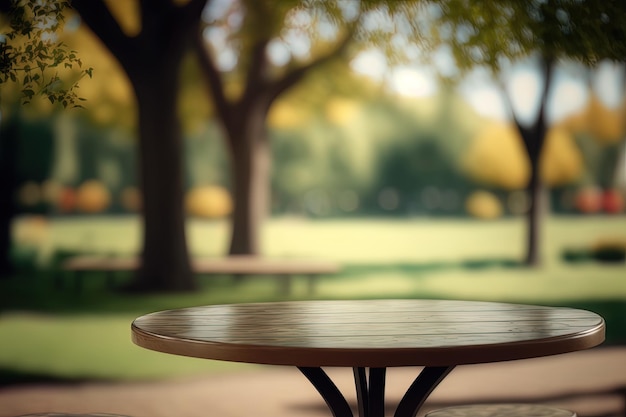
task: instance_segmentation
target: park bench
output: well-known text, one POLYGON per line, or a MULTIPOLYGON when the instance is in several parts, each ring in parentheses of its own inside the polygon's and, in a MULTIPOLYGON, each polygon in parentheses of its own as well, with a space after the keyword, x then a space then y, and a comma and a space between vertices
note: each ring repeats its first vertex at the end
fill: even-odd
MULTIPOLYGON (((284 295, 291 293, 291 283, 293 276, 302 275, 307 277, 307 290, 309 294, 314 294, 317 276, 325 274, 334 274, 340 271, 339 265, 334 262, 304 259, 290 259, 272 258, 257 256, 235 255, 222 258, 199 258, 191 260, 193 272, 197 274, 222 275, 230 275, 238 277, 271 275, 276 277, 280 280, 279 292, 284 295)), ((114 285, 114 278, 113 273, 135 271, 139 266, 140 259, 133 257, 114 257, 98 255, 77 255, 66 259, 61 264, 61 270, 73 273, 74 287, 77 292, 81 292, 83 281, 89 272, 103 272, 106 276, 107 284, 111 289, 114 285)))

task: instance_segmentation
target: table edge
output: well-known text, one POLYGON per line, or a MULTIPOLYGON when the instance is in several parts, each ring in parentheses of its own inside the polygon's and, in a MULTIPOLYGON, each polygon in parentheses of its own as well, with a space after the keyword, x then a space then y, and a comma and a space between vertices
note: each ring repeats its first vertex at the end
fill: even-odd
POLYGON ((393 348, 393 354, 386 348, 346 348, 282 347, 247 345, 240 345, 233 343, 222 343, 169 337, 148 332, 136 326, 134 321, 131 326, 131 340, 138 346, 155 351, 183 356, 224 361, 271 365, 284 365, 310 367, 326 366, 331 367, 389 367, 412 366, 443 366, 497 362, 549 356, 588 349, 600 345, 605 339, 606 328, 604 319, 599 316, 601 321, 597 326, 573 335, 560 336, 524 341, 483 345, 439 347, 433 348, 393 348))

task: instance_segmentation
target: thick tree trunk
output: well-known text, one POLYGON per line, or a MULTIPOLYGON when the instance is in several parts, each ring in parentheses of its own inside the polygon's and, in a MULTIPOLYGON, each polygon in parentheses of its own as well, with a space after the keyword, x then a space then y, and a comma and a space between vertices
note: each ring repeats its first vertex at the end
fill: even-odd
POLYGON ((141 22, 141 32, 134 36, 126 36, 103 0, 73 0, 72 5, 80 14, 83 20, 103 42, 118 60, 128 76, 135 92, 139 113, 140 180, 143 199, 143 242, 142 265, 131 288, 142 291, 160 291, 193 290, 195 286, 189 260, 185 233, 182 137, 178 119, 177 98, 181 63, 189 42, 199 29, 203 9, 206 5, 206 0, 189 0, 183 5, 168 1, 141 1, 139 9, 141 22))
POLYGON ((153 67, 151 72, 145 72, 140 81, 136 79, 134 84, 137 95, 139 114, 140 177, 143 200, 143 242, 142 265, 131 288, 138 291, 179 291, 194 290, 196 287, 191 270, 185 233, 183 165, 182 139, 177 114, 176 103, 178 73, 176 68, 161 68, 153 67))
POLYGON ((13 266, 10 260, 11 238, 11 223, 15 214, 14 199, 16 186, 15 181, 15 162, 16 158, 15 133, 15 122, 10 122, 0 130, 0 194, 2 197, 0 199, 0 279, 9 277, 13 271, 13 266))
POLYGON ((232 216, 232 231, 229 251, 229 255, 260 255, 260 235, 262 223, 266 217, 269 210, 270 198, 271 150, 265 127, 265 114, 260 111, 256 113, 249 113, 247 118, 244 122, 245 126, 240 132, 241 137, 231 138, 231 143, 239 144, 231 147, 232 161, 232 174, 234 190, 234 208, 232 216))

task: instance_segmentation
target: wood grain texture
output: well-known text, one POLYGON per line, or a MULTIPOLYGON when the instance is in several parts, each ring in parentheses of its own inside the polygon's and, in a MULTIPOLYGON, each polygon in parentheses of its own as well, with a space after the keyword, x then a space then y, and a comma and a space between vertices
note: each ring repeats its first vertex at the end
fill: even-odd
POLYGON ((437 410, 427 413, 425 417, 577 417, 576 412, 547 406, 531 404, 489 404, 487 405, 474 405, 450 407, 437 410))
POLYGON ((407 366, 443 366, 511 360, 558 354, 589 348, 602 343, 605 331, 603 319, 595 313, 576 309, 484 302, 438 300, 359 300, 355 301, 309 301, 206 306, 158 312, 139 317, 132 323, 132 339, 139 346, 166 353, 211 359, 276 365, 374 367, 407 366))

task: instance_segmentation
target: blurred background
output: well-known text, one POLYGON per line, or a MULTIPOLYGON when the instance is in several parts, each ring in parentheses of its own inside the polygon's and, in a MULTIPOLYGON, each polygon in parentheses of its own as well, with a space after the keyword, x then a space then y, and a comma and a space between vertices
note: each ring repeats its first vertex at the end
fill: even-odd
MULTIPOLYGON (((0 373, 7 383, 36 378, 106 377, 137 378, 193 373, 232 365, 185 363, 190 359, 153 356, 130 345, 126 329, 134 316, 158 309, 212 303, 315 298, 457 298, 563 305, 593 309, 607 318, 610 344, 626 342, 626 121, 624 65, 615 48, 605 52, 601 24, 622 24, 600 18, 591 29, 576 20, 576 10, 553 10, 561 19, 552 27, 547 19, 552 10, 530 1, 526 9, 514 1, 463 10, 461 1, 451 14, 451 2, 283 2, 273 8, 269 2, 212 0, 205 6, 183 1, 144 14, 134 1, 75 2, 52 17, 64 23, 53 30, 43 25, 52 48, 62 48, 73 59, 66 67, 40 66, 43 57, 33 59, 43 75, 60 73, 59 84, 75 86, 73 100, 51 99, 48 90, 32 91, 23 71, 1 83, 2 220, 7 240, 0 290, 0 340, 0 373), (273 258, 304 258, 336 262, 341 272, 319 278, 313 295, 297 280, 291 294, 277 295, 272 277, 235 282, 229 276, 192 275, 184 286, 173 283, 186 269, 164 268, 171 278, 150 278, 153 253, 182 253, 171 264, 195 258, 244 254, 273 258), (103 273, 93 272, 79 293, 72 289, 74 275, 62 269, 63 260, 82 253, 116 258, 143 257, 143 269, 115 274, 117 288, 106 287, 103 273), (110 332, 100 364, 85 355, 103 341, 89 338, 94 321, 110 332), (569 24, 590 41, 563 48, 561 36, 575 43, 569 24), (522 29, 503 31, 498 15, 518 16, 506 22, 522 29), (143 290, 132 293, 118 289, 137 280, 143 290), (174 247, 152 251, 150 244, 166 241, 174 247), (551 30, 532 32, 539 10, 541 24, 551 30), (180 219, 180 233, 160 234, 159 228, 175 230, 180 219), (45 356, 35 354, 43 346, 52 347, 45 356), (196 28, 199 38, 180 27, 196 28), (169 164, 180 159, 180 169, 169 164)), ((5 38, 5 44, 28 45, 28 38, 5 38)))

